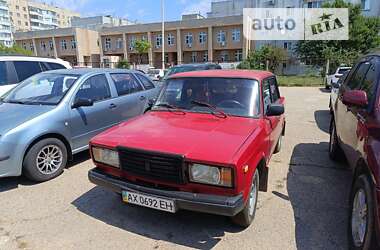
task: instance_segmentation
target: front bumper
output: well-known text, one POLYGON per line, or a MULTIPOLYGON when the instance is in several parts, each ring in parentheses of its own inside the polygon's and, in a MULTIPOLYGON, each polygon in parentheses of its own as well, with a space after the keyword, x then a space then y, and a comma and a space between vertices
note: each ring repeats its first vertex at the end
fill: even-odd
POLYGON ((177 191, 169 191, 150 188, 137 185, 124 181, 103 173, 97 169, 89 170, 88 177, 91 182, 97 185, 102 186, 115 192, 120 193, 123 191, 128 191, 143 194, 156 196, 160 198, 169 199, 174 201, 178 209, 188 210, 226 216, 234 216, 242 210, 244 206, 244 202, 243 195, 241 194, 232 197, 226 196, 202 194, 177 191))

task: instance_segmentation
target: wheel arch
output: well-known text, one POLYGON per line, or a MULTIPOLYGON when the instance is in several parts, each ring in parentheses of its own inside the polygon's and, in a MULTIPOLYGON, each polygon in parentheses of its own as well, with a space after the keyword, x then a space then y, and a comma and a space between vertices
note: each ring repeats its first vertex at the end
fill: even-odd
POLYGON ((269 169, 266 165, 266 161, 265 158, 261 158, 259 162, 258 163, 256 168, 258 169, 259 173, 260 180, 259 185, 259 191, 267 192, 268 188, 268 181, 269 173, 269 169))

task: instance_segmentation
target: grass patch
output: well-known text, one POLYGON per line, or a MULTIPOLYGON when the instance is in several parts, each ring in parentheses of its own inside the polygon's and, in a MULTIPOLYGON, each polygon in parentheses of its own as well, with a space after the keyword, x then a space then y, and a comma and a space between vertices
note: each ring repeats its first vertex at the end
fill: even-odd
POLYGON ((309 86, 307 87, 318 86, 322 86, 323 84, 323 79, 322 77, 310 76, 277 76, 277 78, 279 82, 279 86, 294 87, 302 87, 309 86))

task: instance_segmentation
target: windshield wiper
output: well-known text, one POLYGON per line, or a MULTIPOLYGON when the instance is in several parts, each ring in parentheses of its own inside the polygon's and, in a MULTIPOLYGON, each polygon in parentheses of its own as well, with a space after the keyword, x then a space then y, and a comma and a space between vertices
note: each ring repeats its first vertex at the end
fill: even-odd
POLYGON ((226 118, 228 117, 227 114, 220 110, 214 106, 206 102, 199 101, 195 100, 192 100, 191 103, 196 105, 209 108, 211 110, 211 114, 212 114, 220 118, 226 118))
POLYGON ((168 103, 159 103, 154 106, 156 107, 164 107, 171 111, 177 111, 185 113, 181 108, 175 106, 168 103))

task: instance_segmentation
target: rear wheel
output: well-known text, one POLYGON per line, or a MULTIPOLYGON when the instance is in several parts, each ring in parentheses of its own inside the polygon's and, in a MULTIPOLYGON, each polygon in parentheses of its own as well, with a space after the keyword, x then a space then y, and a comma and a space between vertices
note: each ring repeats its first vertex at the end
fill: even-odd
POLYGON ((340 159, 342 155, 342 151, 340 147, 338 138, 336 130, 336 127, 333 116, 332 119, 330 127, 330 134, 329 151, 329 155, 332 160, 336 160, 335 161, 340 159))
POLYGON ((348 235, 350 245, 350 249, 357 250, 365 250, 373 248, 375 244, 374 215, 374 204, 371 185, 366 175, 360 175, 356 180, 352 189, 350 197, 350 215, 348 235))
POLYGON ((34 181, 41 182, 46 181, 52 179, 56 177, 62 173, 67 162, 67 150, 63 142, 57 139, 53 138, 47 138, 49 139, 44 139, 38 142, 32 146, 26 155, 24 160, 23 167, 24 173, 26 177, 34 181))
POLYGON ((274 151, 275 154, 280 152, 282 147, 282 145, 283 135, 280 135, 280 136, 277 143, 276 147, 274 151))
POLYGON ((234 223, 245 228, 249 227, 253 221, 255 216, 257 205, 258 194, 259 184, 259 178, 258 169, 256 169, 252 179, 253 179, 252 182, 250 192, 245 206, 243 210, 235 216, 232 219, 234 223))

